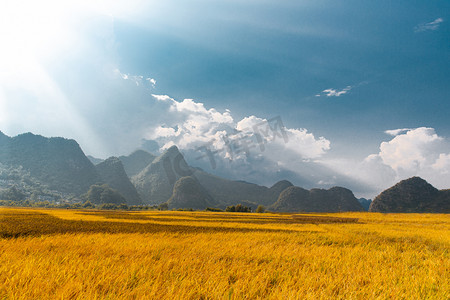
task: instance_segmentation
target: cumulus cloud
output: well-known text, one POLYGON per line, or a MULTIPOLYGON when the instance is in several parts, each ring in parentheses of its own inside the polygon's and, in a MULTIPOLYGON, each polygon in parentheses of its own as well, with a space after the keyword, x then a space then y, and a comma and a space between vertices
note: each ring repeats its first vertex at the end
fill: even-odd
POLYGON ((450 172, 450 152, 449 154, 441 153, 436 161, 432 166, 432 168, 439 172, 443 174, 449 174, 450 172))
POLYGON ((221 135, 232 131, 232 126, 234 121, 229 111, 221 113, 213 108, 207 109, 203 103, 198 103, 191 99, 185 99, 180 102, 165 95, 152 95, 154 99, 160 102, 164 102, 168 104, 168 108, 163 114, 165 115, 164 124, 149 129, 146 138, 158 141, 162 145, 162 149, 170 147, 173 143, 183 149, 200 147, 202 144, 207 143, 221 135))
POLYGON ((389 173, 386 178, 390 178, 394 181, 414 176, 421 176, 435 185, 440 188, 448 188, 448 182, 450 182, 450 153, 448 153, 450 146, 448 139, 440 136, 436 133, 435 128, 422 127, 413 129, 398 129, 385 131, 387 133, 394 136, 390 141, 385 141, 380 144, 380 151, 376 154, 369 155, 364 161, 371 169, 373 173, 375 169, 382 170, 378 175, 382 177, 389 173), (384 166, 384 170, 380 169, 380 165, 384 166), (390 168, 394 173, 388 171, 390 168), (391 174, 395 174, 393 179, 391 174))
POLYGON ((324 95, 328 97, 338 97, 347 93, 352 89, 352 86, 348 86, 343 89, 339 91, 340 90, 333 89, 331 88, 323 90, 321 93, 316 95, 316 97, 320 97, 320 96, 324 95))
POLYGON ((438 30, 442 22, 443 24, 444 20, 443 18, 438 18, 434 20, 434 21, 426 23, 422 23, 418 25, 414 28, 414 30, 417 34, 418 32, 433 31, 438 30))
POLYGON ((360 195, 366 197, 373 197, 383 190, 387 189, 401 180, 409 178, 413 176, 420 176, 435 186, 440 189, 450 188, 450 139, 438 135, 434 128, 422 127, 417 128, 404 128, 384 131, 388 134, 392 136, 389 140, 381 142, 378 152, 369 155, 362 160, 354 158, 337 157, 333 158, 323 157, 320 162, 331 169, 354 180, 358 180, 365 185, 365 190, 360 195))
POLYGON ((398 172, 404 171, 407 172, 416 172, 430 164, 430 160, 435 160, 436 155, 435 151, 438 143, 444 139, 436 134, 433 128, 420 127, 422 128, 407 130, 405 133, 396 135, 391 141, 381 143, 380 148, 379 157, 382 159, 383 163, 389 166, 398 172))
POLYGON ((220 112, 213 108, 206 108, 204 104, 191 99, 186 99, 178 101, 165 95, 152 95, 156 101, 169 104, 165 117, 164 124, 149 129, 145 139, 157 141, 163 149, 176 145, 188 154, 190 150, 192 155, 201 156, 207 151, 214 154, 215 159, 228 162, 235 161, 235 166, 257 161, 269 162, 274 171, 283 166, 292 166, 296 161, 300 162, 321 157, 330 149, 330 141, 323 137, 316 137, 306 129, 300 128, 285 128, 281 118, 277 116, 269 119, 262 118, 252 115, 236 121, 229 110, 220 112))
POLYGON ((330 141, 322 137, 317 138, 306 129, 302 128, 298 129, 284 127, 280 116, 268 120, 256 117, 257 116, 251 116, 243 119, 236 124, 236 130, 252 135, 257 134, 262 135, 264 144, 271 143, 281 143, 287 149, 297 152, 303 159, 318 158, 330 150, 330 141))

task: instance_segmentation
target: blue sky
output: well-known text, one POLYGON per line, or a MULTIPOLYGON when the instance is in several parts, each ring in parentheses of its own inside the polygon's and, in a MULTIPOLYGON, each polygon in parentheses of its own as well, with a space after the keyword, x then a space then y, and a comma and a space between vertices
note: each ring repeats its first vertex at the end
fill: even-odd
MULTIPOLYGON (((362 196, 372 197, 396 181, 417 174, 441 188, 448 188, 450 165, 450 121, 450 30, 449 21, 450 3, 446 1, 141 1, 55 1, 7 1, 0 3, 0 37, 3 45, 0 51, 0 130, 10 135, 30 131, 48 136, 64 136, 77 139, 86 153, 101 157, 125 154, 141 146, 143 139, 156 141, 162 149, 176 143, 191 162, 219 175, 267 184, 284 176, 300 185, 326 187, 336 184, 346 185, 362 196), (220 168, 213 169, 208 162, 196 159, 196 148, 215 139, 214 149, 222 149, 221 138, 243 128, 279 115, 290 134, 289 143, 270 146, 263 152, 241 156, 224 152, 217 157, 220 168)), ((246 132, 248 138, 255 138, 254 133, 246 132)))

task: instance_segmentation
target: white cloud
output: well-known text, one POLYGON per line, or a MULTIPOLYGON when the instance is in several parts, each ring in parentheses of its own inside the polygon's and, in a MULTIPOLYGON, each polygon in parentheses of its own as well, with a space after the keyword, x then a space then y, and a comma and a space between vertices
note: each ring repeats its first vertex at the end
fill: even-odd
POLYGON ((156 85, 156 80, 152 78, 146 78, 144 81, 144 76, 140 75, 131 75, 126 73, 122 73, 118 68, 114 69, 114 73, 119 76, 123 79, 125 80, 129 80, 135 83, 137 85, 135 86, 140 86, 144 84, 147 80, 150 84, 154 89, 156 85))
POLYGON ((158 101, 164 102, 168 102, 173 101, 173 99, 166 95, 160 95, 152 94, 152 97, 158 101))
POLYGON ((326 151, 330 150, 330 141, 322 137, 317 138, 306 129, 302 128, 298 129, 292 128, 285 128, 280 117, 277 117, 269 120, 256 117, 257 116, 250 116, 243 119, 236 124, 236 130, 241 131, 252 136, 256 133, 261 133, 264 139, 264 143, 272 144, 276 143, 287 149, 291 150, 304 159, 318 158, 326 153, 326 151), (269 125, 273 129, 268 129, 269 125))
POLYGON ((433 128, 421 127, 410 129, 405 128, 384 131, 389 135, 393 136, 390 140, 381 142, 379 152, 369 155, 362 160, 354 158, 332 158, 326 157, 320 159, 320 163, 339 173, 347 176, 355 181, 362 182, 366 187, 366 191, 359 196, 374 197, 378 193, 392 186, 401 180, 409 178, 413 176, 419 176, 423 178, 439 189, 450 188, 450 139, 438 135, 433 128))
POLYGON ((402 129, 386 130, 385 133, 392 136, 396 136, 402 133, 404 133, 413 129, 409 128, 402 128, 402 129))
POLYGON ((156 86, 156 80, 153 78, 146 78, 147 81, 151 84, 153 88, 156 86))
POLYGON ((159 137, 171 137, 179 135, 179 131, 178 133, 174 128, 168 128, 161 126, 160 126, 155 129, 155 135, 159 137))
POLYGON ((269 119, 260 118, 252 115, 236 122, 228 109, 221 113, 213 108, 207 109, 203 104, 190 99, 185 99, 181 102, 164 95, 152 95, 156 100, 165 102, 170 104, 166 112, 164 125, 150 128, 146 138, 158 141, 165 148, 175 144, 183 150, 194 150, 200 147, 209 147, 223 159, 247 159, 251 151, 254 158, 267 159, 273 161, 279 161, 283 164, 289 165, 293 159, 299 161, 321 157, 330 149, 330 141, 322 137, 316 138, 313 134, 302 128, 285 128, 280 117, 269 119), (286 151, 293 155, 282 157, 286 151))
POLYGON ((166 111, 160 113, 164 116, 164 125, 151 128, 145 138, 156 140, 163 145, 163 149, 171 146, 170 145, 175 144, 182 149, 190 149, 199 147, 202 145, 220 137, 220 134, 226 134, 232 131, 233 119, 229 111, 221 113, 214 109, 206 109, 203 103, 198 103, 191 99, 185 99, 180 102, 173 99, 165 95, 151 95, 159 102, 165 102, 169 104, 166 111))
POLYGON ((442 18, 438 18, 434 20, 434 21, 426 23, 422 23, 418 25, 414 28, 415 33, 429 31, 433 31, 437 30, 444 21, 444 19, 442 18))
POLYGON ((389 173, 393 173, 387 169, 382 170, 380 164, 395 172, 393 179, 391 175, 386 176, 386 185, 390 185, 399 180, 414 176, 419 176, 429 181, 439 188, 449 188, 450 176, 450 153, 448 153, 450 146, 449 140, 438 135, 433 128, 422 127, 413 129, 400 129, 385 131, 394 136, 391 140, 381 143, 379 153, 370 155, 366 158, 364 162, 369 167, 368 171, 374 173, 377 168, 382 171, 377 175, 382 177, 389 173))
MULTIPOLYGON (((352 86, 347 86, 347 87, 339 91, 335 89, 330 88, 328 89, 323 90, 322 93, 323 94, 328 97, 338 97, 345 94, 351 90, 352 88, 352 86)), ((317 94, 316 97, 320 97, 321 95, 322 94, 317 94)))
POLYGON ((396 135, 391 141, 381 143, 379 155, 383 162, 385 164, 397 171, 415 172, 423 168, 430 163, 430 159, 433 159, 434 151, 436 144, 443 139, 438 136, 433 128, 420 127, 422 128, 407 130, 405 133, 396 135))
POLYGON ((449 154, 441 153, 436 161, 432 166, 432 168, 439 172, 443 174, 449 174, 450 172, 450 152, 449 154))

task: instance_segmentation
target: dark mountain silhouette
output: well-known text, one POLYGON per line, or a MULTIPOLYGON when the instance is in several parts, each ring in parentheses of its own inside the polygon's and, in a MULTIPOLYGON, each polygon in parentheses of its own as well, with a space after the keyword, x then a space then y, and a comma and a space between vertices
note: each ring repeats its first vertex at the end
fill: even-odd
POLYGON ((131 179, 142 199, 145 204, 158 204, 167 201, 172 195, 173 187, 176 181, 182 177, 191 175, 192 171, 186 162, 176 146, 172 146, 154 160, 138 174, 132 177, 131 179))
POLYGON ((29 133, 25 133, 12 138, 0 133, 0 163, 11 166, 21 166, 40 182, 47 185, 51 189, 73 194, 79 195, 86 192, 90 186, 101 181, 100 177, 96 171, 94 166, 84 154, 77 142, 73 140, 61 138, 47 138, 29 133))
POLYGON ((314 189, 308 190, 295 186, 291 186, 284 190, 280 195, 276 203, 269 207, 270 210, 288 212, 328 212, 351 211, 363 211, 363 208, 350 190, 340 187, 334 187, 328 190, 320 189, 314 189))
POLYGON ((217 206, 221 207, 243 203, 251 203, 256 204, 269 205, 275 202, 277 197, 274 197, 274 192, 267 187, 241 181, 235 181, 226 179, 198 170, 193 175, 214 199, 217 206))
POLYGON ((134 186, 125 172, 124 168, 121 161, 116 157, 111 157, 100 163, 95 166, 97 171, 103 180, 108 186, 122 194, 127 201, 128 204, 133 205, 138 205, 143 203, 139 195, 134 186))
POLYGON ((157 157, 152 154, 143 150, 138 150, 127 156, 118 156, 121 161, 124 167, 125 171, 130 178, 138 174, 150 164, 157 157))
POLYGON ((449 190, 445 190, 439 191, 426 181, 419 177, 413 177, 402 181, 390 188, 384 191, 374 199, 370 207, 370 212, 385 212, 408 213, 420 213, 425 212, 446 213, 450 213, 450 194, 449 190))
POLYGON ((370 207, 370 205, 372 202, 372 200, 370 199, 363 198, 359 198, 358 200, 359 202, 366 211, 368 211, 370 207))
POLYGON ((182 208, 203 209, 211 205, 212 198, 196 179, 190 176, 186 176, 179 179, 175 184, 173 189, 173 193, 171 197, 167 202, 170 209, 182 208))

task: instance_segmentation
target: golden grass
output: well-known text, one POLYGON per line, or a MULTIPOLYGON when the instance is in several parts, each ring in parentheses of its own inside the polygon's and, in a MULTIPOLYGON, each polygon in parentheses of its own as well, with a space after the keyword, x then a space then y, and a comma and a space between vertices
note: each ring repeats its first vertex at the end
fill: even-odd
POLYGON ((0 299, 268 299, 450 299, 450 219, 448 215, 428 214, 391 214, 353 213, 296 215, 284 214, 253 214, 186 212, 114 212, 58 210, 0 209, 0 299))

